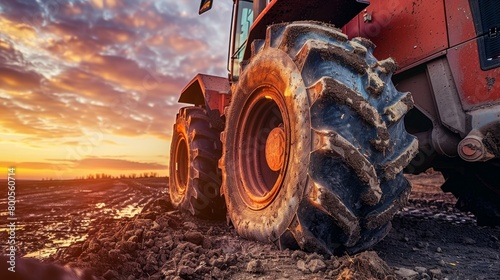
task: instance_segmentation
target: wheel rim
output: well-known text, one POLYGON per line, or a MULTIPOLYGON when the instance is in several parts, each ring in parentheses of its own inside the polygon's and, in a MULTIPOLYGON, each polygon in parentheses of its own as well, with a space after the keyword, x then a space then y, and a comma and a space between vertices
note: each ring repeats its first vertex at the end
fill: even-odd
POLYGON ((176 181, 175 188, 175 192, 180 195, 184 194, 187 187, 189 166, 189 157, 188 148, 186 140, 183 136, 180 136, 177 142, 175 152, 175 183, 176 181))
POLYGON ((238 123, 237 145, 235 145, 236 167, 240 175, 240 183, 236 184, 241 198, 249 208, 256 210, 264 209, 274 200, 280 189, 286 171, 289 147, 289 126, 284 99, 275 87, 265 86, 255 90, 247 100, 238 123))

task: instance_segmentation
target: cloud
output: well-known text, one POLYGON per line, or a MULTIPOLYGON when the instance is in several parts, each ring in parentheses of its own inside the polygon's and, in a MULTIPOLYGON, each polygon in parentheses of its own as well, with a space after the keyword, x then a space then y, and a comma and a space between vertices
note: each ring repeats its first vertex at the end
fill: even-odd
MULTIPOLYGON (((0 133, 20 136, 16 141, 31 148, 50 150, 53 145, 78 145, 88 132, 127 137, 150 136, 157 138, 167 147, 176 113, 183 104, 177 104, 180 90, 198 73, 226 76, 226 66, 229 24, 231 16, 231 2, 216 2, 213 10, 201 16, 197 15, 198 2, 165 0, 123 1, 98 0, 92 1, 68 0, 30 1, 4 1, 0 10, 0 133)), ((119 147, 125 144, 116 142, 110 144, 119 147)), ((80 166, 92 166, 88 160, 80 166)), ((126 163, 113 162, 122 166, 126 163)))
POLYGON ((17 167, 15 168, 19 170, 24 169, 50 170, 60 168, 69 168, 69 165, 65 164, 55 164, 44 162, 10 162, 0 161, 0 166, 5 167, 3 166, 10 167, 17 167))
POLYGON ((0 80, 1 88, 6 90, 23 91, 27 91, 31 90, 40 86, 41 76, 35 72, 29 71, 20 71, 16 69, 3 67, 0 66, 0 80))

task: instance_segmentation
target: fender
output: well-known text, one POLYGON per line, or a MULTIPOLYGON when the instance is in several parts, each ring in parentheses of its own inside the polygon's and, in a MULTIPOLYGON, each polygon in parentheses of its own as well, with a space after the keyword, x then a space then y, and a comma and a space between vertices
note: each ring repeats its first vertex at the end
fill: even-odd
POLYGON ((250 44, 256 39, 264 39, 268 25, 275 23, 307 20, 319 21, 333 24, 339 28, 343 26, 369 5, 369 2, 365 0, 331 0, 327 1, 321 0, 311 0, 307 1, 299 0, 275 0, 268 4, 265 8, 259 15, 252 25, 247 42, 243 60, 249 59, 251 52, 250 44), (299 8, 290 8, 292 7, 301 7, 299 8))
POLYGON ((201 74, 197 74, 181 92, 178 102, 192 104, 196 106, 206 106, 207 111, 218 110, 221 115, 224 113, 224 107, 229 105, 231 99, 229 79, 216 76, 201 74))

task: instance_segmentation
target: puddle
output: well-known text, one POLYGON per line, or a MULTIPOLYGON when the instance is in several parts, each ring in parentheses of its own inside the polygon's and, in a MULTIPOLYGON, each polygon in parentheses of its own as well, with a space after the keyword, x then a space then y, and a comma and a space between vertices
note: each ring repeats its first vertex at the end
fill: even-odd
POLYGON ((143 207, 137 207, 139 206, 135 203, 127 206, 118 211, 114 216, 115 219, 126 218, 130 218, 138 214, 142 211, 143 207))
POLYGON ((95 203, 95 208, 100 209, 106 206, 106 204, 104 203, 97 203, 96 205, 95 203))
POLYGON ((66 239, 53 239, 51 243, 45 245, 46 247, 34 252, 29 253, 23 256, 23 257, 32 258, 42 259, 47 258, 51 255, 56 253, 59 249, 68 247, 74 243, 82 241, 84 241, 88 236, 86 233, 85 235, 79 236, 73 236, 66 239))
MULTIPOLYGON (((20 231, 24 230, 25 226, 26 225, 19 224, 19 222, 17 222, 16 225, 15 229, 16 231, 20 231)), ((10 229, 9 229, 8 225, 6 225, 1 227, 0 228, 0 232, 9 232, 10 229)))

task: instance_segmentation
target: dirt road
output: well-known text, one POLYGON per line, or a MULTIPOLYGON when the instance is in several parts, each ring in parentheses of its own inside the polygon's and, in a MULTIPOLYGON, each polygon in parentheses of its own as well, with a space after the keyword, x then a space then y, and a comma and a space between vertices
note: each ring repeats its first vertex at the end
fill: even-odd
MULTIPOLYGON (((176 277, 195 279, 251 279, 255 278, 270 279, 288 278, 299 279, 323 278, 338 279, 397 279, 405 276, 409 279, 500 279, 500 228, 489 228, 477 227, 472 216, 456 211, 453 207, 454 197, 441 193, 436 186, 440 184, 440 174, 435 173, 411 178, 414 188, 409 205, 394 219, 393 228, 387 237, 370 251, 354 256, 328 257, 296 251, 279 251, 272 245, 243 240, 223 221, 200 220, 173 210, 166 196, 167 180, 163 178, 89 181, 41 182, 27 182, 18 185, 18 206, 17 210, 22 226, 18 231, 19 247, 21 254, 72 266, 88 268, 105 279, 172 279, 176 277), (47 257, 60 248, 57 254, 47 257)), ((6 209, 6 200, 3 196, 0 200, 0 209, 6 209)), ((1 241, 6 240, 6 232, 2 231, 1 241)), ((2 212, 0 220, 7 214, 2 212)))

